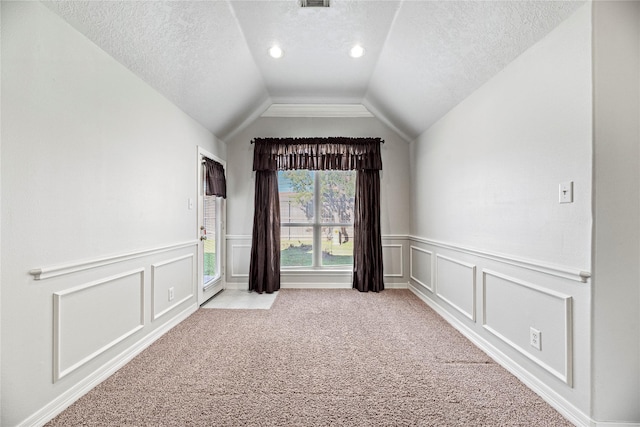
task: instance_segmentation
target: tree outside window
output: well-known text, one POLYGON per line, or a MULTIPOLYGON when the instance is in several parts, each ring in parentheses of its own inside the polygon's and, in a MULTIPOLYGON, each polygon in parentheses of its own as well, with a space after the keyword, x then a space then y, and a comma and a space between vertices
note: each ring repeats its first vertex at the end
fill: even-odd
POLYGON ((353 230, 355 183, 356 171, 325 171, 291 170, 278 172, 281 220, 281 267, 335 267, 353 264, 353 230))

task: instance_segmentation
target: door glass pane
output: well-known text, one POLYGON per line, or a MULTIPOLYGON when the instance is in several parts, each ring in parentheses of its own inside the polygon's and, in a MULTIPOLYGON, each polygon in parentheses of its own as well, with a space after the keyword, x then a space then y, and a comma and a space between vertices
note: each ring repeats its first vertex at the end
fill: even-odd
POLYGON ((333 227, 322 227, 322 266, 328 266, 353 265, 353 226, 335 226, 333 227))
POLYGON ((281 224, 290 223, 306 223, 313 222, 314 214, 314 180, 315 172, 306 170, 278 171, 278 179, 280 206, 281 224))
POLYGON ((313 227, 307 226, 281 226, 281 267, 305 267, 312 266, 313 260, 313 227))
POLYGON ((352 223, 354 216, 355 188, 355 181, 356 175, 355 171, 322 171, 320 176, 321 208, 322 223, 352 223))
POLYGON ((203 200, 204 208, 203 226, 204 226, 206 233, 206 238, 203 242, 204 249, 203 254, 203 267, 204 265, 203 273, 204 277, 203 284, 205 287, 209 282, 218 277, 219 273, 217 255, 216 217, 217 205, 217 197, 205 195, 203 200))

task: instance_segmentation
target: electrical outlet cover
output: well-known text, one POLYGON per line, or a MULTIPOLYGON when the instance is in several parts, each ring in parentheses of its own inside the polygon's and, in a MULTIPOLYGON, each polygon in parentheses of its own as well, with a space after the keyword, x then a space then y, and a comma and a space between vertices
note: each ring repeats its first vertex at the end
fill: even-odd
POLYGON ((530 327, 530 345, 536 349, 541 351, 541 332, 536 329, 532 327, 530 327))

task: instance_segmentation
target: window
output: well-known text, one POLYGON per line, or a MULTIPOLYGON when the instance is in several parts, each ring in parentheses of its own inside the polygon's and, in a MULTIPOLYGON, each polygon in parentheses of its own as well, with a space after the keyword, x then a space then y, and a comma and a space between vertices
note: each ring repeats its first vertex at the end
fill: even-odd
POLYGON ((339 267, 353 264, 353 227, 356 171, 326 171, 290 170, 278 172, 281 224, 281 267, 339 267))
POLYGON ((219 199, 221 200, 217 195, 203 195, 203 229, 200 231, 205 231, 206 238, 203 242, 203 286, 206 287, 214 280, 220 277, 219 258, 219 244, 218 233, 219 223, 218 219, 219 199))

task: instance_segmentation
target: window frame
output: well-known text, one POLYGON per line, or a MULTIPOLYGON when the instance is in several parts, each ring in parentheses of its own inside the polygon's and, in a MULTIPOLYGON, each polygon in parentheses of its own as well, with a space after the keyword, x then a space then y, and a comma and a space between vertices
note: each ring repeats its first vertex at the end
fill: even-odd
MULTIPOLYGON (((199 238, 197 248, 197 280, 196 278, 198 304, 203 304, 214 295, 226 287, 226 246, 224 242, 226 241, 226 208, 227 204, 225 198, 214 196, 216 208, 215 234, 216 256, 216 277, 204 284, 204 245, 199 238)), ((208 158, 222 164, 225 169, 225 175, 227 175, 226 162, 198 145, 197 160, 197 175, 198 179, 197 208, 197 236, 201 237, 204 218, 205 178, 205 173, 203 165, 204 158, 208 158)), ((191 198, 189 201, 189 209, 192 209, 191 198)))
MULTIPOLYGON (((353 261, 351 264, 333 265, 322 265, 322 229, 328 227, 354 227, 354 223, 353 219, 350 223, 330 222, 322 222, 322 209, 321 174, 329 172, 347 172, 355 174, 354 170, 307 170, 314 173, 313 190, 313 211, 314 213, 312 222, 290 222, 284 223, 280 220, 281 237, 283 228, 300 227, 312 228, 313 232, 312 249, 312 262, 311 266, 283 266, 281 261, 280 268, 284 271, 302 271, 306 270, 323 271, 351 271, 353 266, 353 261)), ((280 172, 287 172, 280 169, 278 172, 278 183, 280 179, 280 172)))

